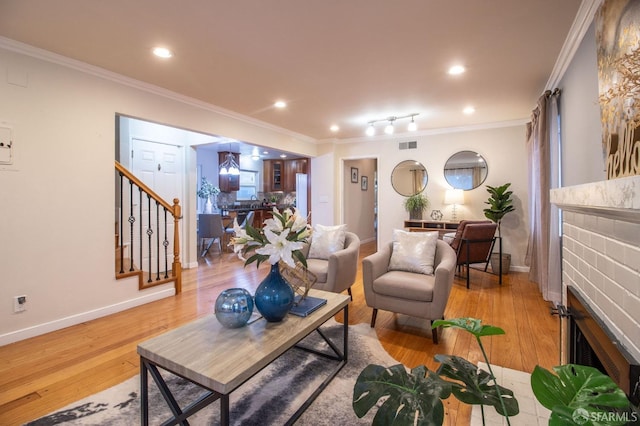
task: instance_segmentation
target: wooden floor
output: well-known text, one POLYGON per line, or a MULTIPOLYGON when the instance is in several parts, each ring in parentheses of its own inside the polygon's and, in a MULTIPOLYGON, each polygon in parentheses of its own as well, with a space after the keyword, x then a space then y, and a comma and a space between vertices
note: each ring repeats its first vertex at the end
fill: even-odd
MULTIPOLYGON (((0 347, 0 425, 18 425, 46 414, 76 400, 100 391, 139 374, 139 363, 135 347, 140 342, 204 315, 212 315, 215 299, 221 290, 232 287, 243 287, 253 292, 267 271, 264 265, 259 271, 252 265, 243 269, 243 263, 230 253, 219 254, 215 251, 200 260, 200 268, 184 270, 183 294, 31 339, 0 347)), ((524 273, 512 273, 505 277, 501 287, 494 275, 472 270, 470 290, 466 289, 464 280, 457 278, 445 313, 446 318, 469 316, 482 319, 486 323, 502 327, 507 334, 482 340, 492 364, 529 372, 538 364, 548 369, 559 363, 558 318, 550 316, 548 304, 542 300, 535 284, 529 282, 524 273)), ((383 346, 391 356, 410 368, 423 364, 435 370, 434 355, 440 353, 460 355, 475 363, 482 358, 479 349, 469 335, 454 329, 443 329, 439 345, 433 345, 428 322, 380 310, 375 329, 383 346)), ((354 299, 349 311, 349 323, 370 323, 371 311, 365 304, 360 269, 352 292, 354 299)), ((447 415, 445 425, 469 425, 470 408, 451 399, 446 402, 447 415)), ((375 251, 374 243, 361 246, 361 258, 375 251)))

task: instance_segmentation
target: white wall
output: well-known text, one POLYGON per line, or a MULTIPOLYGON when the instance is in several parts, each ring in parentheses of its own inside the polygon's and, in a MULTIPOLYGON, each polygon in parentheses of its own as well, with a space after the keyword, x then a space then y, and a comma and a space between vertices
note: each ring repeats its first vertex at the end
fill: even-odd
POLYGON ((606 171, 602 146, 602 130, 598 100, 598 83, 595 30, 593 23, 585 35, 562 79, 558 86, 562 91, 560 99, 561 117, 561 128, 563 151, 563 168, 562 172, 563 186, 568 186, 599 181, 606 179, 606 171))
MULTIPOLYGON (((219 113, 212 107, 157 89, 139 90, 135 82, 38 50, 11 43, 0 39, 0 75, 20 73, 27 77, 27 88, 0 81, 0 123, 13 127, 15 160, 13 165, 0 167, 0 270, 2 274, 0 289, 0 345, 73 324, 173 294, 171 284, 138 292, 136 280, 114 280, 114 192, 115 118, 117 113, 211 134, 219 134, 245 141, 295 152, 311 157, 316 154, 316 145, 311 141, 219 113), (27 312, 13 314, 13 296, 28 295, 27 312)), ((185 193, 195 194, 195 156, 190 151, 186 156, 185 171, 187 181, 185 193)), ((195 195, 183 204, 185 221, 195 213, 195 195)), ((185 223, 185 229, 195 236, 195 224, 185 223)))
POLYGON ((399 162, 406 160, 417 160, 427 168, 428 182, 425 193, 429 197, 430 205, 427 214, 434 208, 443 211, 446 221, 451 219, 452 207, 443 203, 445 191, 449 186, 444 178, 443 166, 451 155, 462 150, 470 150, 478 152, 486 159, 488 167, 488 176, 483 185, 473 190, 465 191, 465 204, 457 209, 458 219, 484 219, 483 209, 488 196, 486 184, 494 186, 510 182, 514 195, 515 212, 507 215, 503 221, 502 229, 504 240, 504 251, 512 254, 512 269, 517 270, 526 270, 524 263, 528 234, 527 169, 525 145, 525 124, 514 124, 507 127, 468 131, 460 131, 443 134, 424 134, 420 136, 406 137, 400 136, 388 138, 368 139, 335 145, 337 167, 340 160, 358 157, 378 157, 378 243, 391 241, 393 228, 403 228, 403 222, 409 217, 403 206, 404 197, 396 193, 391 184, 390 176, 393 169, 399 162), (416 140, 418 148, 414 150, 399 150, 397 143, 416 140))

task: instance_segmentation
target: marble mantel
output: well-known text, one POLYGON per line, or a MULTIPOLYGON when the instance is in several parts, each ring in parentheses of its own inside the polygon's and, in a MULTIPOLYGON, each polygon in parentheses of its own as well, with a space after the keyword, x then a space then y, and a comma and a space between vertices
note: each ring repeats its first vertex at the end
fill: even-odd
POLYGON ((550 201, 565 210, 582 212, 631 222, 640 223, 640 176, 627 177, 555 189, 550 191, 550 201))

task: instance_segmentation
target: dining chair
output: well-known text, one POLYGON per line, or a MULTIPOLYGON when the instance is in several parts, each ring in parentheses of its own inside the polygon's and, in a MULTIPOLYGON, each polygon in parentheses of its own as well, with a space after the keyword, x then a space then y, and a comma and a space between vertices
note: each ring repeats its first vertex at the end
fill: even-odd
POLYGON ((222 216, 219 214, 199 214, 198 221, 198 236, 200 243, 200 248, 204 247, 204 244, 208 238, 210 243, 202 250, 201 256, 205 256, 214 242, 217 242, 221 253, 222 253, 222 240, 225 232, 222 220, 222 216))

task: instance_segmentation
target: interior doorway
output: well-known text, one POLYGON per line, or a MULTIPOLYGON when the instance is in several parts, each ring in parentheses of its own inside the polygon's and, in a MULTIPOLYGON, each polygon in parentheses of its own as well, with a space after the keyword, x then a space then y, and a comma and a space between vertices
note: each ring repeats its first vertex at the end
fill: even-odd
POLYGON ((378 206, 377 201, 378 197, 377 190, 377 158, 365 158, 363 159, 352 159, 344 160, 343 175, 343 220, 350 232, 356 233, 362 242, 377 241, 378 206))

